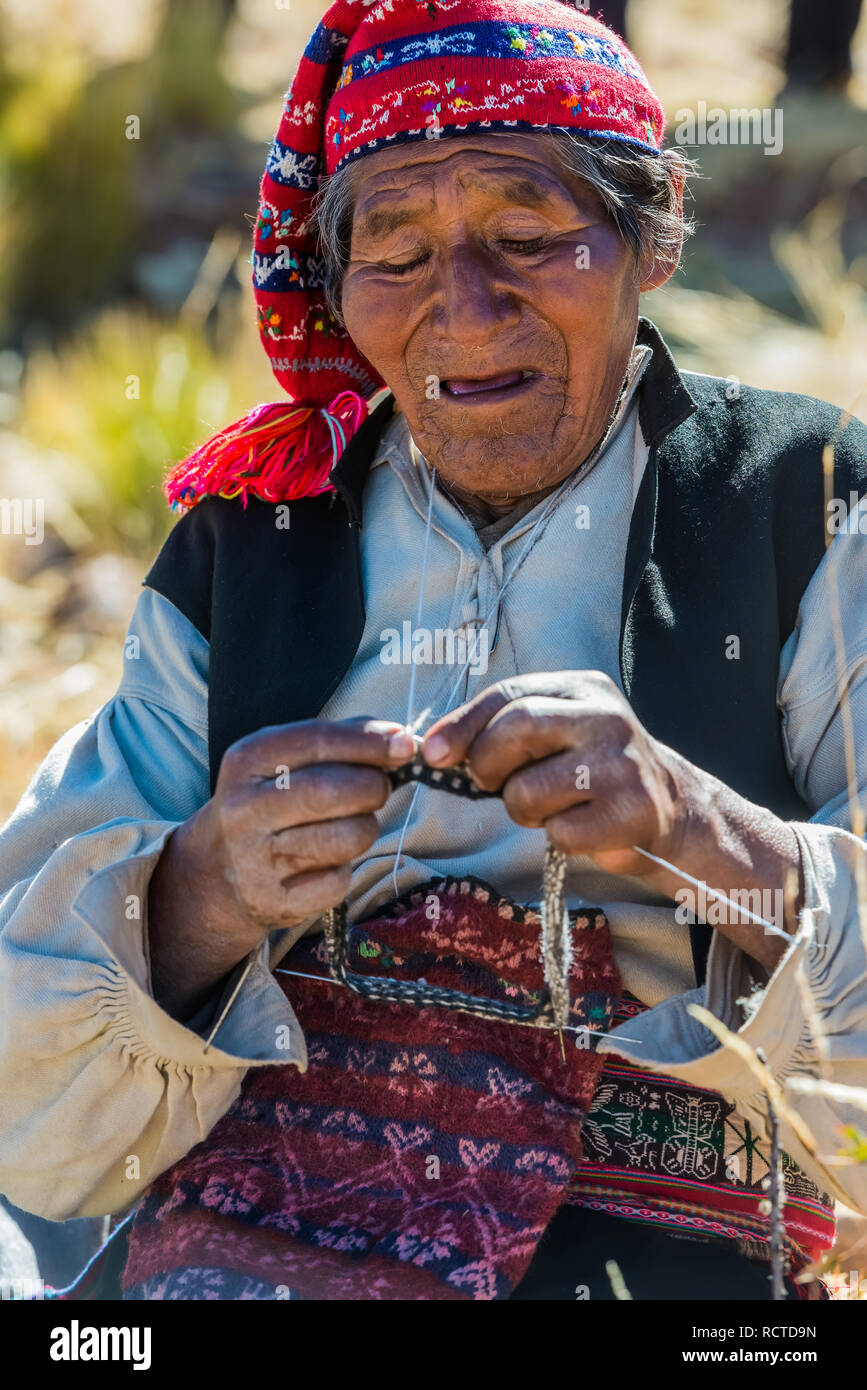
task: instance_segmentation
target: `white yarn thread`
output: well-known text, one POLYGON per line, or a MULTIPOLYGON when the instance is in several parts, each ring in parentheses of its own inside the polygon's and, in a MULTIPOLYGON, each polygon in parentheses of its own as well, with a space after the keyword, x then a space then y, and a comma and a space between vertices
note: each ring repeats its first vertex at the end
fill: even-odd
MULTIPOLYGON (((498 606, 506 590, 535 543, 539 530, 568 484, 574 482, 574 474, 564 480, 550 499, 534 526, 517 560, 503 581, 481 625, 485 629, 498 606)), ((417 608, 416 627, 420 627, 423 610, 424 592, 430 537, 432 529, 432 516, 436 471, 433 466, 430 473, 430 489, 417 608)), ((402 856, 403 846, 421 785, 417 783, 400 833, 392 871, 392 880, 395 896, 399 896, 397 877, 402 856)), ((414 733, 417 727, 430 712, 440 692, 413 722, 412 713, 415 690, 416 664, 413 660, 410 681, 406 721, 407 730, 414 733)), ((446 699, 446 706, 450 705, 475 654, 474 644, 446 699)), ((439 690, 443 689, 445 682, 441 682, 439 690)))
MULTIPOLYGON (((561 495, 576 478, 572 476, 565 479, 553 495, 534 525, 522 551, 509 573, 504 579, 493 600, 480 626, 479 631, 486 628, 497 609, 506 590, 521 567, 530 551, 538 538, 537 533, 550 514, 561 495)), ((446 699, 447 706, 451 703, 469 666, 474 658, 476 647, 474 643, 446 699)), ((430 713, 444 686, 445 680, 440 686, 434 699, 420 715, 411 723, 408 717, 407 726, 411 732, 417 732, 417 727, 430 713)))
MULTIPOLYGON (((755 924, 763 927, 765 933, 791 940, 790 934, 735 902, 720 891, 710 888, 679 867, 656 856, 636 845, 633 850, 649 860, 676 874, 694 886, 704 890, 706 896, 727 905, 755 924)), ((486 629, 506 590, 521 567, 537 539, 537 534, 568 485, 576 480, 572 474, 556 490, 534 525, 517 560, 497 591, 479 630, 486 629)), ((433 466, 430 473, 430 488, 415 627, 420 627, 423 610, 424 590, 431 532, 436 470, 433 466)), ((417 783, 400 833, 392 873, 394 892, 398 897, 397 877, 405 839, 421 786, 417 783)), ((412 712, 415 690, 416 664, 413 660, 407 708, 406 727, 413 733, 430 712, 439 696, 439 691, 429 706, 413 721, 412 712)), ((450 705, 475 654, 474 644, 446 699, 446 706, 450 705)), ((605 444, 604 438, 598 448, 605 444)))
POLYGON ((776 935, 790 942, 793 938, 789 933, 750 911, 741 905, 736 903, 719 890, 714 889, 698 880, 681 868, 653 854, 638 846, 632 846, 633 850, 649 860, 681 877, 703 892, 705 896, 728 906, 752 922, 763 927, 766 934, 776 935))
MULTIPOLYGON (((423 610, 423 602, 430 541, 432 526, 432 515, 436 478, 436 468, 432 467, 429 477, 429 497, 420 577, 416 619, 416 629, 420 628, 423 610)), ((413 660, 411 670, 405 726, 409 727, 412 716, 416 679, 417 663, 413 660)))

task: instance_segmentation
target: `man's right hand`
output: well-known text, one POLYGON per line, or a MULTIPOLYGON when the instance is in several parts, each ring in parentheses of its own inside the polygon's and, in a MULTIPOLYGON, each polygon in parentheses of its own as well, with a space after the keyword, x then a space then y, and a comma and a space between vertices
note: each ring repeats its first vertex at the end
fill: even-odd
POLYGON ((398 724, 371 719, 338 722, 314 720, 265 728, 234 743, 224 755, 213 797, 169 837, 151 879, 148 906, 148 931, 154 998, 177 1019, 191 1016, 220 982, 273 929, 290 928, 340 903, 348 895, 352 861, 374 844, 379 832, 374 812, 383 806, 392 789, 385 773, 413 756, 412 738, 398 724))

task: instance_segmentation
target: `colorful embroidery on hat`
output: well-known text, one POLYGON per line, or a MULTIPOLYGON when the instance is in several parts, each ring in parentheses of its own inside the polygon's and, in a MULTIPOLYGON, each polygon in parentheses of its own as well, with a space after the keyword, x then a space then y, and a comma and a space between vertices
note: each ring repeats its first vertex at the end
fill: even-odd
MULTIPOLYGON (((477 92, 467 81, 455 88, 455 77, 430 77, 421 82, 383 89, 380 96, 353 113, 342 107, 326 122, 326 136, 335 146, 344 145, 351 137, 351 147, 339 157, 343 163, 369 152, 384 137, 397 143, 426 136, 430 128, 429 116, 431 112, 451 114, 459 120, 438 121, 443 137, 456 130, 535 129, 575 129, 566 123, 523 119, 513 113, 523 110, 528 116, 540 98, 566 108, 566 114, 581 113, 582 105, 574 100, 575 91, 560 80, 539 76, 526 69, 510 80, 498 83, 493 91, 477 92), (407 120, 407 111, 414 109, 419 113, 415 122, 407 120), (571 99, 564 102, 559 93, 565 89, 571 99), (479 121, 473 125, 472 113, 478 113, 479 121)), ((644 139, 624 134, 616 125, 627 115, 636 126, 640 121, 617 97, 616 89, 584 82, 583 87, 587 94, 583 112, 595 121, 582 127, 584 134, 644 145, 644 139)))
POLYGON ((304 51, 303 58, 309 62, 325 66, 343 53, 349 40, 345 34, 335 28, 329 26, 326 22, 332 12, 342 7, 332 6, 328 13, 313 33, 304 51))
POLYGON ((510 24, 505 31, 510 40, 510 47, 516 50, 525 56, 529 56, 533 53, 537 46, 544 51, 548 51, 555 45, 555 36, 551 31, 542 29, 535 25, 529 27, 529 33, 525 27, 523 31, 516 26, 510 24))
POLYGON ((474 50, 476 36, 473 30, 454 30, 442 35, 436 34, 427 36, 424 40, 407 42, 401 50, 401 61, 406 62, 417 61, 431 55, 470 53, 474 50))
POLYGON ((251 259, 254 283, 257 288, 267 290, 270 294, 294 291, 306 291, 322 287, 324 283, 325 267, 321 256, 298 253, 285 244, 275 248, 274 254, 267 253, 261 254, 254 252, 251 259))
MULTIPOLYGON (((351 60, 357 79, 386 67, 393 68, 445 55, 472 55, 480 59, 498 59, 518 56, 535 60, 558 55, 568 58, 580 57, 587 62, 616 71, 647 86, 647 80, 641 68, 620 44, 558 27, 485 20, 473 24, 449 27, 421 38, 406 36, 394 40, 387 53, 379 46, 354 52, 351 60)), ((341 87, 349 84, 341 80, 341 87)))
POLYGON ((255 233, 260 241, 266 241, 274 233, 277 239, 288 234, 295 220, 295 214, 290 210, 279 210, 263 201, 259 207, 255 229, 255 233))
POLYGON ((258 309, 258 320, 260 331, 265 335, 275 339, 281 336, 279 330, 282 324, 282 316, 274 306, 264 307, 260 305, 258 309))
POLYGON ((267 172, 275 182, 291 187, 307 190, 314 187, 318 168, 318 162, 316 154, 302 154, 288 146, 283 144, 275 137, 270 151, 266 168, 267 172))
POLYGON ((361 74, 364 75, 372 71, 377 71, 386 66, 389 66, 393 56, 392 51, 384 52, 381 47, 377 47, 374 54, 368 53, 363 56, 360 62, 361 74))
POLYGON ((324 337, 328 338, 341 333, 340 324, 327 309, 323 311, 314 311, 312 318, 312 331, 319 333, 324 337))
MULTIPOLYGON (((281 120, 270 148, 260 186, 251 264, 262 341, 277 379, 299 407, 323 408, 346 388, 369 395, 386 384, 340 325, 324 313, 324 268, 313 220, 314 200, 326 176, 387 144, 463 134, 508 131, 577 131, 594 138, 615 140, 658 154, 666 120, 642 70, 622 40, 599 21, 556 0, 381 0, 335 0, 310 38, 283 103, 281 120), (328 339, 328 356, 310 350, 310 342, 328 339)), ((298 476, 281 481, 294 498, 299 477, 312 478, 303 465, 304 450, 299 443, 287 456, 298 476)), ((195 451, 195 499, 203 493, 198 481, 207 465, 208 444, 195 451)), ((172 498, 182 495, 182 471, 172 470, 172 498)), ((330 433, 334 463, 345 436, 330 433)))

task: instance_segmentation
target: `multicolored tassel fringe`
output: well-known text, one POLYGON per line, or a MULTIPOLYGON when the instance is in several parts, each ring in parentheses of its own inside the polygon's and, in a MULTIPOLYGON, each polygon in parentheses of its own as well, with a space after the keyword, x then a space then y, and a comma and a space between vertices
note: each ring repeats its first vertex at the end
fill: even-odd
POLYGON ((162 488, 173 510, 185 513, 208 495, 230 499, 240 497, 245 508, 249 494, 273 503, 309 497, 334 490, 329 480, 331 470, 368 413, 368 400, 348 389, 336 395, 325 409, 280 402, 259 404, 252 412, 222 429, 169 471, 162 488))

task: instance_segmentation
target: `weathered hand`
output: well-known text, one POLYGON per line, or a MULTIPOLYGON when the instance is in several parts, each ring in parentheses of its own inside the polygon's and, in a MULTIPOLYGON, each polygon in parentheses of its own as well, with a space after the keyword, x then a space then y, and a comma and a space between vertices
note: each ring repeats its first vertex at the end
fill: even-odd
POLYGON ((399 726, 370 718, 335 722, 313 720, 263 729, 233 744, 224 755, 214 795, 207 808, 208 834, 202 840, 210 864, 233 889, 240 922, 244 923, 251 943, 273 928, 291 926, 341 901, 349 889, 352 861, 373 845, 380 831, 374 812, 384 805, 391 791, 384 771, 406 758, 412 742, 399 726))
POLYGON ((682 760, 647 732, 614 682, 600 671, 569 671, 519 676, 491 686, 462 707, 438 720, 427 733, 421 749, 430 764, 442 767, 466 759, 475 781, 486 790, 500 790, 510 817, 520 825, 545 828, 552 843, 572 856, 591 856, 600 867, 612 873, 647 875, 648 861, 633 851, 634 844, 668 859, 675 857, 688 809, 678 775, 682 760))
POLYGON ((217 982, 275 928, 291 928, 343 900, 349 888, 352 861, 373 845, 379 832, 375 811, 383 806, 392 791, 385 772, 406 760, 413 748, 412 738, 397 725, 371 718, 334 722, 315 720, 265 728, 233 744, 223 757, 214 796, 171 835, 150 881, 148 931, 155 998, 175 1015, 191 1011, 217 982))
POLYGON ((611 678, 593 670, 522 675, 496 684, 431 726, 421 747, 428 763, 443 768, 466 759, 474 779, 486 790, 500 790, 510 817, 520 825, 545 828, 553 844, 572 856, 589 856, 606 872, 634 876, 674 899, 689 876, 727 895, 774 890, 776 907, 770 933, 731 902, 710 923, 771 971, 786 946, 785 932, 794 930, 804 890, 799 841, 791 825, 753 803, 648 734, 611 678), (651 863, 634 845, 679 867, 674 872, 651 863))

